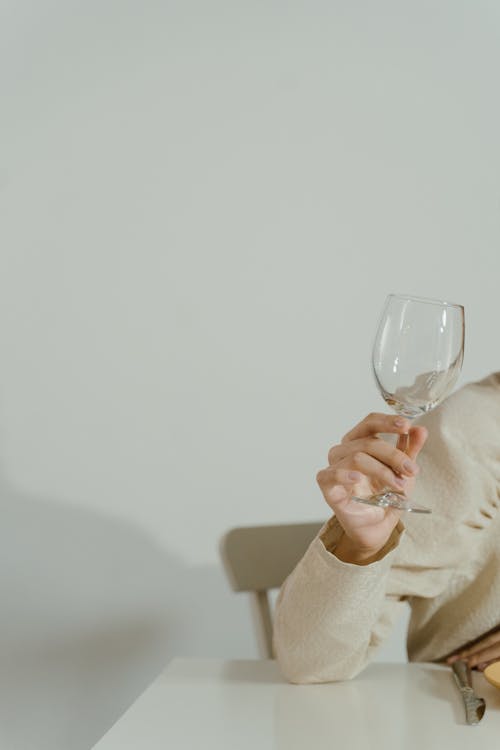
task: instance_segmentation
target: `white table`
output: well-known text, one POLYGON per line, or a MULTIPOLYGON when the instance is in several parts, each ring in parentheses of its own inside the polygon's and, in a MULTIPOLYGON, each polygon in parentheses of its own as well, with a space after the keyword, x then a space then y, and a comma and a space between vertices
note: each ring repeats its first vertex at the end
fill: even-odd
POLYGON ((372 664, 354 680, 340 683, 301 686, 286 684, 273 661, 175 660, 168 667, 97 744, 93 750, 229 750, 333 750, 338 747, 353 750, 408 750, 496 748, 500 741, 500 691, 488 684, 481 673, 474 673, 474 688, 487 702, 486 715, 478 726, 467 726, 460 697, 449 668, 430 664, 372 664))

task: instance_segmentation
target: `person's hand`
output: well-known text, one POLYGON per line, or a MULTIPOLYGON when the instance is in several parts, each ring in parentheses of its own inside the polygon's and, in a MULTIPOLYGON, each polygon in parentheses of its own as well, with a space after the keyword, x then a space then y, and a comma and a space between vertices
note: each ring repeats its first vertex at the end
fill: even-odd
POLYGON ((388 487, 407 496, 413 491, 416 476, 419 469, 415 461, 427 438, 427 429, 421 426, 412 427, 410 421, 404 418, 375 413, 369 415, 344 436, 340 444, 332 447, 328 455, 329 466, 317 473, 317 481, 326 501, 335 514, 345 533, 333 553, 342 560, 366 564, 385 545, 398 521, 402 512, 390 507, 384 508, 365 505, 351 500, 351 496, 367 497, 388 487), (408 447, 405 453, 378 436, 382 433, 393 433, 399 435, 409 435, 408 447))
POLYGON ((471 646, 456 652, 447 658, 447 663, 450 664, 459 659, 465 660, 470 668, 477 668, 477 670, 482 671, 490 664, 500 660, 500 629, 481 639, 471 646))

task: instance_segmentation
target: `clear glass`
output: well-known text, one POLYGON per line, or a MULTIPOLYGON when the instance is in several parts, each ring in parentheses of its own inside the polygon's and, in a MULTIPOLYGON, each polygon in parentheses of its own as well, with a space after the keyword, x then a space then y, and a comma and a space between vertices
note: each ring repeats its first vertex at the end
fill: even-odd
MULTIPOLYGON (((375 338, 372 356, 373 371, 377 385, 384 399, 397 413, 411 420, 433 409, 450 394, 458 378, 463 363, 465 327, 464 306, 437 300, 391 294, 387 297, 375 338)), ((400 510, 427 513, 431 513, 429 509, 412 503, 404 494, 387 489, 368 498, 354 497, 358 502, 381 507, 391 506, 400 510)), ((400 436, 397 447, 406 452, 408 444, 408 436, 400 436)))

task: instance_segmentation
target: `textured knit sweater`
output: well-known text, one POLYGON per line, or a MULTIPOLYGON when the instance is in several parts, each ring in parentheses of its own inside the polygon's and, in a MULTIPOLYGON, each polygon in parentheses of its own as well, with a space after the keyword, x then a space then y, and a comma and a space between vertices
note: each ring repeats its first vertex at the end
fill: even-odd
POLYGON ((420 469, 413 497, 415 501, 432 509, 432 515, 404 513, 386 545, 371 564, 363 566, 342 562, 332 553, 343 531, 334 516, 327 521, 281 589, 276 605, 274 628, 274 650, 283 673, 291 682, 304 683, 334 681, 353 678, 365 667, 408 603, 412 609, 406 642, 409 661, 440 661, 454 651, 500 625, 500 372, 459 390, 437 408, 419 420, 429 430, 429 437, 418 459, 420 469))

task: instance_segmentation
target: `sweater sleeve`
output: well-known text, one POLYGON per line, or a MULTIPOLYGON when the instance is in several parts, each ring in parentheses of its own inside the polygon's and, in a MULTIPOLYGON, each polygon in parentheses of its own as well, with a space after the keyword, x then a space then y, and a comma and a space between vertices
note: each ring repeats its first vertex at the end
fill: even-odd
MULTIPOLYGON (((375 561, 364 567, 340 561, 332 552, 342 533, 335 516, 326 523, 281 588, 275 609, 274 630, 274 650, 283 674, 292 682, 303 683, 337 681, 354 677, 367 665, 377 647, 387 636, 408 602, 412 610, 407 647, 410 658, 432 660, 441 658, 452 649, 476 636, 483 626, 474 623, 472 616, 480 605, 460 617, 461 632, 451 638, 448 632, 457 615, 453 614, 455 589, 475 580, 485 555, 485 524, 490 523, 499 506, 500 468, 498 445, 498 425, 500 421, 500 372, 480 382, 465 386, 420 420, 428 429, 429 437, 418 460, 421 470, 415 489, 415 501, 432 509, 432 516, 406 515, 404 525, 400 522, 375 561)), ((491 617, 483 628, 487 630, 496 623, 491 617)))
POLYGON ((296 683, 328 682, 348 679, 357 675, 368 663, 372 653, 389 632, 395 620, 406 606, 402 597, 392 596, 387 591, 392 559, 404 529, 401 520, 375 561, 365 566, 345 563, 331 553, 343 532, 337 520, 334 516, 325 525, 311 544, 303 558, 282 586, 276 603, 274 626, 274 651, 282 672, 289 681, 296 683))

